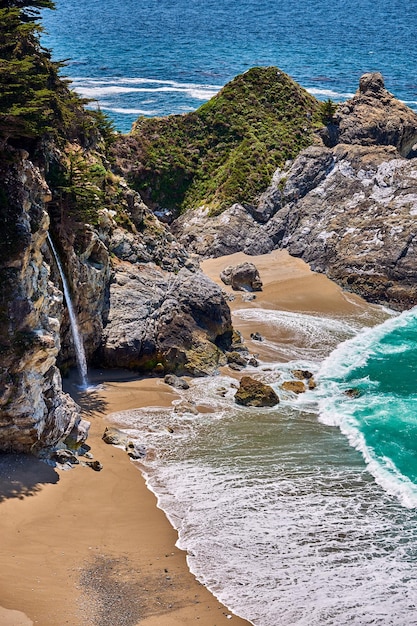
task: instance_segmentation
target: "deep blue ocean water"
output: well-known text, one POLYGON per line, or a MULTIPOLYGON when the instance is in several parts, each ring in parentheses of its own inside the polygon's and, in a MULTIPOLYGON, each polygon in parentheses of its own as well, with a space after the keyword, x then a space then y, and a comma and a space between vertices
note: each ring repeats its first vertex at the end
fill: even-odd
MULTIPOLYGON (((252 374, 275 386, 282 399, 278 407, 263 410, 237 407, 233 400, 235 380, 224 377, 193 381, 189 391, 180 391, 187 403, 205 404, 206 410, 196 415, 177 403, 176 407, 124 412, 112 417, 152 453, 142 463, 148 483, 179 534, 179 545, 187 551, 191 570, 231 608, 258 626, 365 626, 417 626, 417 311, 397 315, 385 314, 365 322, 285 312, 243 309, 234 315, 271 326, 270 349, 280 355, 276 362, 264 363, 252 374), (317 390, 298 397, 283 394, 279 387, 292 368, 313 370, 318 383, 317 390), (279 342, 284 335, 294 341, 279 342)), ((400 0, 268 1, 204 0, 83 0, 56 0, 57 12, 45 11, 44 25, 50 33, 42 39, 57 59, 69 59, 66 71, 78 92, 94 100, 113 117, 119 130, 127 132, 138 115, 163 115, 194 110, 236 75, 254 65, 277 65, 319 98, 345 99, 355 92, 361 73, 381 70, 388 90, 417 110, 417 2, 400 0)))
POLYGON ((319 98, 345 99, 356 90, 360 75, 366 71, 382 71, 387 89, 417 109, 417 48, 414 41, 417 28, 417 3, 413 0, 335 0, 330 3, 323 0, 247 0, 243 2, 235 0, 100 0, 56 0, 57 11, 44 11, 43 23, 49 34, 43 40, 46 46, 53 49, 55 59, 69 59, 66 74, 73 79, 75 88, 85 96, 95 99, 115 120, 119 130, 126 132, 138 115, 163 115, 193 110, 217 92, 219 88, 238 74, 256 65, 276 65, 319 98))

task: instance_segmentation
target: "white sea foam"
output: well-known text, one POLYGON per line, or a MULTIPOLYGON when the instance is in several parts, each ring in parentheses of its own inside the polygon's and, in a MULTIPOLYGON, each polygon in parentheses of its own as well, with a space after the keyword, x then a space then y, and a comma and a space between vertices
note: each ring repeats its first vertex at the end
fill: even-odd
POLYGON ((74 77, 70 79, 74 84, 97 85, 103 85, 101 86, 119 84, 147 84, 166 85, 177 88, 186 89, 206 89, 219 91, 222 87, 222 85, 218 85, 194 83, 184 83, 176 81, 168 80, 152 79, 140 77, 105 77, 98 79, 99 78, 79 77, 74 77))
POLYGON ((358 334, 342 343, 324 360, 319 373, 319 377, 324 379, 345 378, 349 372, 366 364, 369 357, 377 351, 381 354, 394 348, 380 343, 381 339, 389 334, 394 330, 407 325, 412 320, 417 319, 417 307, 414 308, 399 315, 391 317, 381 324, 373 327, 362 329, 358 334))
POLYGON ((305 89, 312 95, 320 97, 323 97, 339 99, 352 98, 354 95, 354 93, 349 93, 339 92, 332 90, 328 89, 312 88, 305 89))
MULTIPOLYGON (((372 447, 368 445, 365 437, 361 430, 361 425, 354 416, 358 412, 367 412, 369 416, 376 415, 381 411, 381 402, 378 396, 373 399, 369 395, 355 399, 348 399, 340 387, 333 385, 318 391, 321 396, 319 402, 319 418, 322 423, 333 426, 337 426, 347 438, 351 446, 362 454, 368 470, 378 483, 386 492, 395 497, 407 508, 417 508, 417 485, 413 482, 398 469, 392 459, 376 454, 372 447)), ((389 400, 393 406, 398 405, 399 399, 393 397, 389 400)), ((403 412, 403 424, 406 428, 407 416, 403 412)))
POLYGON ((221 87, 213 85, 190 83, 182 83, 175 81, 168 81, 140 78, 109 78, 99 79, 77 77, 71 80, 73 88, 83 97, 90 98, 99 99, 106 96, 118 96, 135 93, 181 93, 191 98, 198 100, 207 100, 216 95, 221 87))
POLYGON ((393 460, 379 454, 368 443, 362 431, 362 424, 357 416, 365 415, 367 421, 372 420, 378 429, 378 420, 382 419, 386 421, 386 415, 398 415, 403 428, 407 428, 407 421, 415 428, 415 410, 416 400, 413 396, 405 398, 387 394, 383 395, 379 392, 379 383, 368 379, 350 378, 352 373, 365 367, 369 359, 376 357, 382 359, 397 354, 405 353, 411 346, 406 342, 397 345, 382 341, 393 332, 405 327, 417 319, 417 307, 374 327, 362 330, 359 334, 339 345, 322 364, 316 376, 318 382, 319 418, 323 423, 339 427, 352 446, 361 452, 369 471, 380 485, 389 493, 398 498, 405 507, 417 507, 417 486, 396 467, 393 460), (367 390, 366 394, 354 398, 346 396, 346 391, 353 387, 367 390))
POLYGON ((257 324, 268 324, 274 332, 274 341, 266 340, 264 344, 280 353, 284 353, 291 360, 296 358, 313 359, 322 359, 343 340, 357 333, 358 329, 357 323, 343 319, 331 318, 323 316, 263 309, 241 309, 233 312, 233 316, 245 321, 253 322, 255 329, 257 324))
POLYGON ((222 602, 257 626, 338 626, 342 624, 403 626, 413 623, 414 565, 412 556, 417 548, 415 534, 415 515, 397 504, 375 486, 354 450, 344 445, 344 438, 334 429, 328 429, 288 404, 267 410, 237 407, 233 404, 234 380, 226 377, 192 381, 190 389, 180 392, 185 402, 198 404, 202 400, 213 412, 195 415, 166 408, 124 412, 115 416, 118 423, 129 425, 129 434, 151 448, 151 454, 144 462, 147 482, 179 534, 178 546, 187 551, 190 569, 222 602))
POLYGON ((132 115, 143 115, 152 116, 158 114, 158 110, 151 110, 135 108, 112 107, 104 104, 101 104, 100 108, 103 110, 121 114, 132 115))

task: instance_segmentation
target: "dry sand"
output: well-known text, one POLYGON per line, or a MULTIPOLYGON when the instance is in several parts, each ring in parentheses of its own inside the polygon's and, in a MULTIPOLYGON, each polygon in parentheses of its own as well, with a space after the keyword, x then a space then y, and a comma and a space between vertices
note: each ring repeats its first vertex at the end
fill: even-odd
MULTIPOLYGON (((144 406, 169 406, 178 394, 159 379, 117 381, 117 376, 114 381, 105 383, 104 388, 84 395, 79 400, 92 424, 88 442, 94 457, 104 465, 102 471, 97 472, 83 465, 69 471, 58 470, 35 459, 3 455, 0 459, 0 532, 1 536, 0 621, 1 626, 62 626, 66 624, 73 626, 185 626, 197 623, 201 626, 242 625, 249 623, 233 615, 210 594, 188 571, 184 553, 175 547, 177 536, 162 511, 157 508, 155 496, 146 488, 142 475, 123 451, 103 443, 101 437, 107 423, 106 416, 112 412, 144 406)), ((313 274, 303 262, 289 257, 285 252, 275 252, 263 257, 250 257, 260 270, 264 288, 253 303, 242 303, 240 294, 231 305, 233 309, 249 306, 353 315, 368 307, 360 299, 346 294, 323 276, 313 274)), ((219 283, 218 275, 222 267, 240 262, 249 257, 239 254, 204 262, 203 269, 219 283)), ((238 329, 249 339, 250 328, 244 324, 238 329)))

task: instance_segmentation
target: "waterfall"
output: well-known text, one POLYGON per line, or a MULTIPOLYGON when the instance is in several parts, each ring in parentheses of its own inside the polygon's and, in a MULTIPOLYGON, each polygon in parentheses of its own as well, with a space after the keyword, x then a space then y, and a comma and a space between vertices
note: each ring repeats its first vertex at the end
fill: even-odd
POLYGON ((69 315, 76 359, 82 387, 88 387, 87 372, 87 365, 83 342, 72 302, 68 284, 57 252, 48 233, 48 242, 56 262, 62 282, 64 294, 69 315))

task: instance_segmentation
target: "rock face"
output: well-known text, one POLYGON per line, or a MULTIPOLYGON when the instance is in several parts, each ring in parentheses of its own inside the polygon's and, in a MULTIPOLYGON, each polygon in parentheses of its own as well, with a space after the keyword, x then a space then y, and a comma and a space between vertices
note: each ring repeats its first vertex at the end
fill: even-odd
POLYGON ((235 266, 228 266, 221 272, 220 277, 224 284, 231 286, 233 290, 244 291, 262 291, 262 282, 260 278, 259 273, 256 267, 253 263, 246 262, 235 266))
POLYGON ((252 378, 248 376, 243 376, 240 381, 240 385, 238 390, 235 395, 235 403, 246 406, 263 407, 269 407, 274 406, 279 403, 279 399, 272 387, 252 378))
POLYGON ((250 209, 239 204, 234 204, 218 216, 210 217, 209 211, 205 207, 186 211, 171 225, 171 229, 176 238, 189 252, 194 253, 203 258, 217 257, 232 254, 241 250, 250 255, 265 254, 274 249, 274 242, 266 231, 263 225, 257 222, 250 209))
POLYGON ((114 278, 110 286, 110 305, 107 323, 103 332, 103 343, 98 357, 108 366, 125 367, 146 371, 157 368, 159 372, 173 372, 181 374, 201 375, 214 372, 218 365, 226 362, 222 349, 230 346, 232 335, 230 311, 222 295, 220 288, 201 273, 182 268, 177 275, 163 270, 154 264, 132 264, 124 262, 116 265, 114 278))
POLYGON ((330 127, 320 134, 325 144, 317 144, 302 151, 296 159, 275 172, 269 188, 260 196, 257 208, 235 205, 218 217, 210 219, 199 209, 191 216, 184 215, 173 226, 178 238, 193 251, 205 257, 244 251, 250 254, 266 253, 276 248, 285 248, 294 256, 302 257, 314 270, 325 273, 344 287, 374 302, 387 304, 399 311, 417 304, 417 246, 415 224, 417 209, 417 114, 393 97, 384 87, 382 76, 377 73, 362 76, 358 92, 351 100, 339 106, 330 127))
MULTIPOLYGON (((358 91, 352 99, 339 107, 334 118, 335 125, 337 130, 334 140, 326 145, 341 143, 364 145, 390 145, 395 147, 402 156, 410 158, 417 155, 417 135, 416 114, 404 104, 396 99, 385 89, 383 77, 380 73, 367 73, 361 77, 358 91)), ((327 139, 324 134, 323 139, 327 139)))
POLYGON ((288 179, 283 191, 283 205, 266 226, 277 247, 285 247, 292 255, 301 257, 310 264, 313 270, 323 272, 347 289, 353 291, 374 302, 385 303, 397 309, 409 308, 417 303, 417 255, 415 223, 417 212, 417 160, 402 158, 393 146, 366 146, 341 144, 332 149, 311 148, 300 155, 288 173, 288 179), (310 167, 316 167, 316 159, 328 162, 325 175, 317 186, 305 193, 305 180, 309 178, 310 167), (285 203, 287 190, 291 199, 295 196, 299 199, 285 203), (302 167, 305 177, 300 180, 298 172, 302 167))
POLYGON ((0 253, 0 349, 1 353, 0 376, 0 450, 12 450, 22 452, 35 452, 46 446, 53 446, 71 433, 74 440, 82 441, 87 433, 86 423, 81 422, 79 408, 69 396, 62 391, 60 374, 55 364, 60 345, 59 329, 62 304, 62 295, 49 280, 49 270, 42 253, 49 223, 49 219, 45 209, 45 201, 50 200, 50 193, 40 172, 28 159, 26 153, 9 151, 0 168, 0 176, 2 189, 0 215, 2 234, 0 253))

